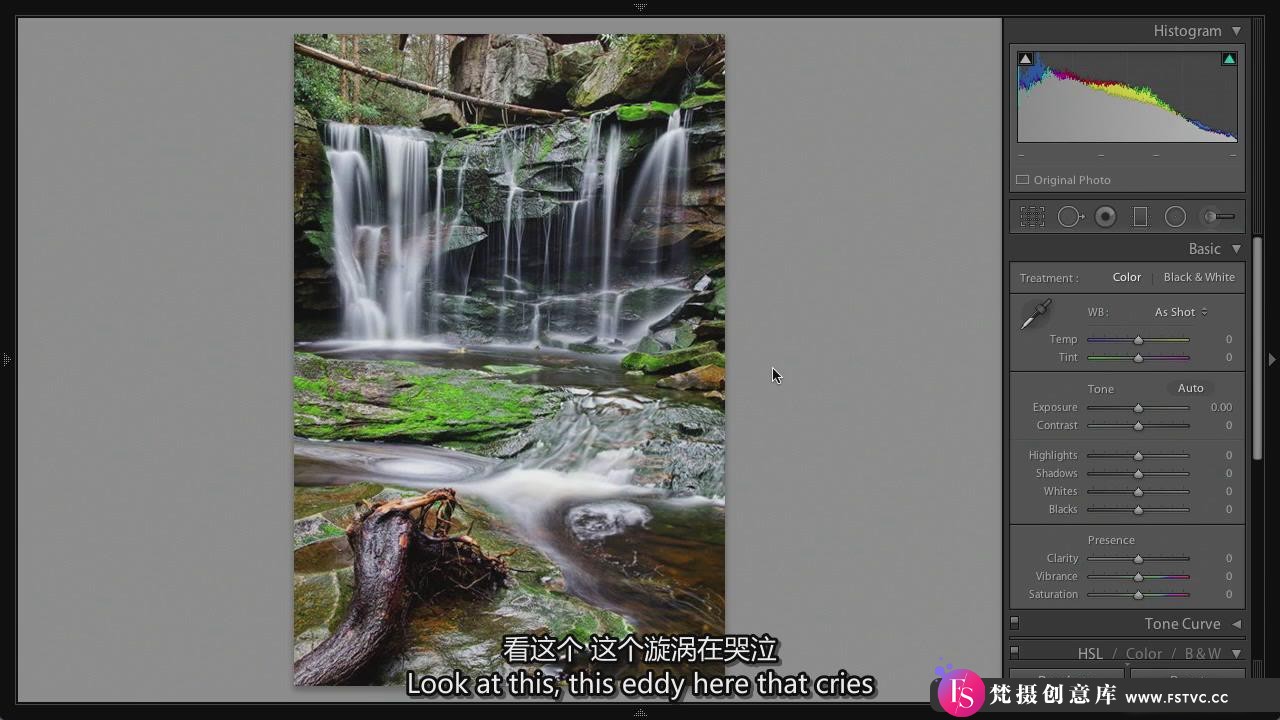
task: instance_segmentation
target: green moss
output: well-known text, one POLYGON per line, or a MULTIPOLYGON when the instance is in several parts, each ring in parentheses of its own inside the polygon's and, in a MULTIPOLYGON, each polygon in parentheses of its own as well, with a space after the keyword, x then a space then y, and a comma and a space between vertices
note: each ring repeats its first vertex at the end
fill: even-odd
POLYGON ((714 95, 718 94, 723 95, 725 88, 724 84, 711 80, 706 80, 695 87, 694 92, 699 95, 714 95))
POLYGON ((627 37, 624 41, 622 52, 626 63, 632 65, 640 65, 648 63, 662 55, 675 53, 675 39, 672 35, 652 34, 635 34, 627 37))
POLYGON ((725 95, 722 93, 714 95, 694 95, 690 96, 680 103, 679 107, 683 109, 689 109, 701 107, 705 105, 716 103, 725 103, 725 95))
POLYGON ((294 542, 294 549, 297 550, 302 547, 311 545, 331 538, 343 536, 345 534, 343 530, 332 523, 323 522, 314 534, 303 537, 295 537, 294 542))
POLYGON ((651 101, 646 103, 622 105, 617 108, 616 113, 619 120, 626 122, 634 122, 657 118, 668 117, 679 108, 677 104, 657 101, 651 101))
POLYGON ((725 357, 722 353, 718 352, 710 352, 693 359, 690 363, 695 367, 699 367, 707 365, 713 365, 721 368, 725 368, 725 357))
MULTIPOLYGON (((467 370, 438 370, 414 364, 397 364, 375 361, 319 360, 321 367, 308 367, 309 376, 299 371, 294 380, 294 430, 298 436, 318 439, 407 440, 472 450, 507 437, 558 408, 561 395, 546 387, 493 378, 490 374, 467 370)), ((314 366, 314 360, 298 359, 295 366, 314 366)))
POLYGON ((336 382, 327 378, 314 379, 300 376, 294 376, 293 381, 295 392, 312 394, 327 397, 334 400, 359 402, 363 398, 357 393, 344 391, 336 382))
POLYGON ((303 231, 303 236, 311 245, 315 247, 320 255, 326 262, 333 263, 331 232, 310 230, 312 231, 303 231))
POLYGON ((556 139, 554 130, 544 131, 541 141, 537 158, 540 162, 546 159, 555 147, 556 139))
POLYGON ((673 350, 664 353, 652 354, 637 352, 628 353, 622 360, 622 367, 626 370, 640 370, 650 374, 662 372, 673 372, 694 367, 704 363, 695 363, 697 359, 718 352, 715 342, 704 342, 685 348, 673 350))
POLYGON ((451 134, 455 137, 460 138, 486 137, 500 132, 503 128, 486 124, 474 123, 453 130, 451 134))
POLYGON ((392 397, 391 407, 403 410, 408 414, 402 421, 368 431, 362 435, 368 439, 403 436, 423 438, 449 433, 464 425, 471 432, 486 434, 498 428, 526 425, 533 420, 528 401, 536 399, 541 393, 540 389, 506 383, 499 384, 462 377, 423 376, 414 379, 411 387, 392 397))

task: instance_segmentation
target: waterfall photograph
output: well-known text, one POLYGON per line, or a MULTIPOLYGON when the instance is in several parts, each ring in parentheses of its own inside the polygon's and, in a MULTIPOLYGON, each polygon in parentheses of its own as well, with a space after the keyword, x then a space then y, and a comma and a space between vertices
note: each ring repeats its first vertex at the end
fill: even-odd
MULTIPOLYGON (((541 636, 587 645, 596 637, 724 634, 726 327, 726 49, 723 35, 311 34, 294 36, 293 636, 295 685, 402 685, 410 671, 417 676, 542 670, 553 675, 573 669, 623 670, 570 654, 518 667, 503 657, 504 637, 541 636)), ((689 664, 675 670, 723 674, 723 667, 689 664)))

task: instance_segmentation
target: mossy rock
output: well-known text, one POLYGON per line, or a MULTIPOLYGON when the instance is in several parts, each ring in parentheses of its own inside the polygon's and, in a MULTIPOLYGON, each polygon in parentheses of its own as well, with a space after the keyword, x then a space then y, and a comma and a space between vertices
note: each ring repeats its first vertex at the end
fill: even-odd
POLYGON ((692 360, 692 364, 696 367, 711 365, 724 369, 726 365, 726 359, 723 353, 716 351, 703 354, 692 360))
POLYGON ((450 134, 456 138, 464 138, 485 137, 493 135, 501 131, 503 127, 477 123, 471 123, 455 129, 450 134))
POLYGON ((344 531, 319 514, 316 514, 297 519, 293 523, 293 544, 295 550, 311 544, 323 541, 328 539, 342 536, 344 531))
POLYGON ((603 52, 601 45, 596 41, 589 41, 565 45, 550 56, 550 74, 553 81, 563 88, 567 88, 587 74, 603 52))
POLYGON ((674 347, 677 349, 687 348, 693 345, 697 340, 696 327, 690 323, 682 323, 677 327, 674 347))
POLYGON ((680 109, 691 109, 713 104, 722 104, 726 101, 724 93, 715 95, 693 95, 688 97, 679 104, 680 109))
POLYGON ((714 293, 713 299, 707 303, 707 308, 722 317, 726 315, 727 305, 727 284, 725 278, 716 278, 713 285, 714 293))
POLYGON ((530 384, 518 384, 480 371, 439 369, 405 362, 336 360, 300 354, 294 358, 298 374, 294 378, 294 433, 300 437, 329 440, 368 440, 420 442, 485 454, 493 445, 512 436, 536 420, 557 412, 564 394, 552 388, 530 384))
POLYGON ((295 242, 303 242, 296 249, 306 254, 298 259, 303 262, 315 262, 310 256, 310 248, 314 248, 320 259, 327 264, 332 263, 332 212, 330 171, 319 125, 307 110, 295 105, 294 112, 294 229, 295 242))
POLYGON ((294 575, 294 635, 299 635, 309 628, 320 628, 331 632, 341 621, 353 587, 353 576, 350 568, 320 573, 302 573, 294 575))
POLYGON ((635 348, 635 352, 653 355, 660 353, 667 349, 656 339, 651 335, 647 335, 638 342, 635 348))
POLYGON ((648 374, 670 373, 693 368, 699 365, 708 364, 708 362, 698 362, 698 360, 719 353, 715 342, 706 342, 684 348, 656 354, 633 352, 625 356, 621 362, 624 370, 641 370, 648 374))
POLYGON ((622 122, 635 122, 659 118, 666 118, 682 106, 674 103, 655 101, 650 101, 642 104, 620 105, 616 110, 616 115, 622 122))
POLYGON ((705 57, 710 45, 704 36, 692 34, 633 34, 612 45, 605 54, 595 61, 589 73, 582 77, 569 91, 568 100, 574 108, 583 109, 603 107, 613 103, 665 97, 676 88, 687 72, 686 67, 696 66, 705 57))

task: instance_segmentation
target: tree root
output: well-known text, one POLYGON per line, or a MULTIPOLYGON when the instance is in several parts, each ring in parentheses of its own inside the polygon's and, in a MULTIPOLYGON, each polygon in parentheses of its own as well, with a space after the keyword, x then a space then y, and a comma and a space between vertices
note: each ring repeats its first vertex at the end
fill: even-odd
POLYGON ((373 504, 356 503, 357 513, 346 531, 354 556, 355 589, 343 621, 331 635, 294 664, 294 685, 332 685, 349 683, 359 676, 403 630, 414 597, 427 602, 450 592, 483 592, 502 585, 508 576, 507 553, 490 556, 467 534, 451 534, 454 528, 453 513, 459 506, 454 490, 445 487, 417 496, 373 504))

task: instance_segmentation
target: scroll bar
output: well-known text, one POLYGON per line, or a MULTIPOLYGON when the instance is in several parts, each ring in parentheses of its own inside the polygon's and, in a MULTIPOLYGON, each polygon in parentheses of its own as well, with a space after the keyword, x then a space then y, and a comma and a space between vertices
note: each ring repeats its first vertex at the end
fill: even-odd
POLYGON ((1263 333, 1263 273, 1262 240, 1261 236, 1254 236, 1252 240, 1252 330, 1253 337, 1252 370, 1252 410, 1253 460, 1262 460, 1264 440, 1263 429, 1263 378, 1265 370, 1265 353, 1263 333))

